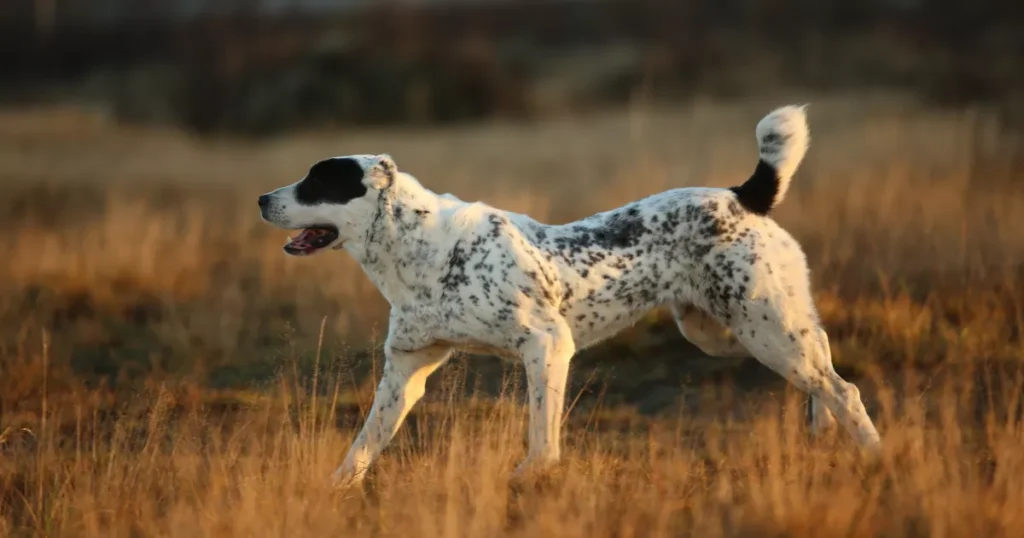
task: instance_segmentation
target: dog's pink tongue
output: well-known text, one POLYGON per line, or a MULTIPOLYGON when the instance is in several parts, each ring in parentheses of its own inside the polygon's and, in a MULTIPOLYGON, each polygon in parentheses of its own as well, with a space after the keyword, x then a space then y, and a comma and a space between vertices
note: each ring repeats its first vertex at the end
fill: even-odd
POLYGON ((320 230, 312 229, 304 229, 297 235, 290 240, 290 245, 297 248, 303 248, 312 246, 310 242, 320 234, 320 230))

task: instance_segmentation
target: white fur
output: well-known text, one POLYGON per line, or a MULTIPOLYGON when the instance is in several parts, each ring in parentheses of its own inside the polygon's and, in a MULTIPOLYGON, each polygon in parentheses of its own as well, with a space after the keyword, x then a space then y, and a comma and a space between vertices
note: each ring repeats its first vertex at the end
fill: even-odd
MULTIPOLYGON (((389 156, 346 156, 361 167, 366 194, 342 203, 298 203, 297 183, 268 194, 262 204, 264 219, 285 229, 333 223, 342 234, 334 245, 355 258, 392 306, 383 375, 366 422, 334 477, 339 482, 358 481, 393 436, 414 404, 423 396, 425 380, 457 349, 496 354, 523 361, 527 373, 530 415, 528 456, 518 470, 555 463, 560 457, 559 438, 569 363, 576 351, 610 337, 659 305, 671 306, 683 335, 711 355, 751 355, 813 396, 814 430, 826 429, 836 417, 863 447, 876 447, 880 440, 855 387, 839 378, 832 366, 827 336, 821 328, 811 297, 806 260, 797 242, 771 219, 746 210, 733 190, 713 188, 673 189, 567 225, 546 225, 525 216, 431 192, 410 175, 399 172, 389 156)), ((762 157, 788 182, 806 150, 808 135, 802 108, 788 107, 773 112, 757 125, 762 157)), ((316 178, 319 183, 346 179, 316 178)))
POLYGON ((775 168, 778 174, 779 186, 771 206, 777 206, 784 198, 792 178, 808 150, 810 138, 806 117, 806 105, 802 106, 788 106, 777 109, 766 116, 758 123, 755 131, 758 142, 760 158, 775 168))

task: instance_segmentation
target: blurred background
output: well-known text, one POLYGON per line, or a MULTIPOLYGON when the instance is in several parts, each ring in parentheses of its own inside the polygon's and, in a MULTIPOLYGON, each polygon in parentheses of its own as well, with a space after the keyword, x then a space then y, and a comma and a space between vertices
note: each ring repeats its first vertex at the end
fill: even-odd
POLYGON ((1024 180, 1024 0, 0 0, 0 307, 0 536, 744 536, 1019 536, 1024 522, 1024 180), (846 435, 806 436, 806 396, 753 360, 707 358, 681 337, 666 311, 657 310, 610 341, 579 353, 571 366, 561 470, 538 488, 512 486, 507 478, 526 452, 526 410, 521 366, 496 359, 458 355, 430 379, 426 395, 376 466, 365 494, 328 492, 325 479, 347 451, 371 404, 387 328, 387 303, 342 251, 295 259, 281 252, 287 233, 260 222, 256 197, 302 177, 311 164, 328 156, 386 152, 428 187, 558 224, 674 187, 738 185, 748 178, 757 160, 754 126, 771 108, 809 102, 812 147, 774 218, 798 240, 807 254, 814 294, 838 373, 856 384, 884 439, 881 460, 864 461, 846 435))
POLYGON ((1 8, 0 66, 4 69, 3 100, 14 104, 74 102, 121 121, 176 124, 200 132, 274 133, 291 128, 346 127, 375 124, 427 125, 496 118, 524 119, 592 110, 636 100, 686 102, 700 96, 738 99, 794 87, 824 91, 903 90, 934 106, 990 105, 1018 124, 1024 113, 1024 76, 1020 67, 1022 47, 1021 4, 1012 0, 874 0, 866 2, 787 0, 543 0, 539 1, 463 0, 6 0, 1 8))
MULTIPOLYGON (((178 383, 199 396, 264 387, 285 367, 314 372, 319 348, 363 387, 386 329, 386 306, 352 262, 338 252, 301 260, 280 253, 286 235, 258 221, 257 194, 299 179, 311 163, 329 155, 387 152, 429 187, 559 223, 668 188, 696 185, 730 186, 746 180, 756 160, 753 126, 772 106, 809 101, 814 147, 777 217, 807 249, 819 302, 841 373, 854 377, 868 370, 1021 359, 1024 203, 1024 4, 1013 0, 557 0, 535 1, 469 0, 5 0, 0 3, 0 210, 5 266, 0 269, 0 401, 11 410, 41 391, 114 393, 153 382, 178 383)), ((687 386, 727 376, 759 384, 773 378, 752 361, 707 359, 682 339, 661 311, 625 334, 579 357, 573 379, 585 394, 655 412, 686 402, 687 386)), ((495 386, 508 365, 486 360, 466 365, 485 388, 495 386)))

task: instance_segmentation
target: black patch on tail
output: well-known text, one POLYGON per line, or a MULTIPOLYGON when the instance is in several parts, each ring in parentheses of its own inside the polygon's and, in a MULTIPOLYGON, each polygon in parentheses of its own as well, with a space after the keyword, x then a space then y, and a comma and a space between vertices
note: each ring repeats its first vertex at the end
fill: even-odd
POLYGON ((775 168, 763 160, 759 160, 751 177, 742 185, 730 189, 735 193, 740 204, 750 212, 760 215, 767 215, 773 207, 774 201, 779 189, 780 182, 775 168))

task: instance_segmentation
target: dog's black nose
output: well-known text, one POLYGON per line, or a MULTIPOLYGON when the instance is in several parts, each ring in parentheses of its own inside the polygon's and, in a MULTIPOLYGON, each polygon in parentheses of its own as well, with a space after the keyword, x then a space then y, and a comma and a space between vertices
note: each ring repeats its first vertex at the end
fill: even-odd
POLYGON ((268 195, 264 194, 265 195, 261 195, 258 199, 258 203, 260 208, 265 208, 268 204, 270 199, 268 195))

